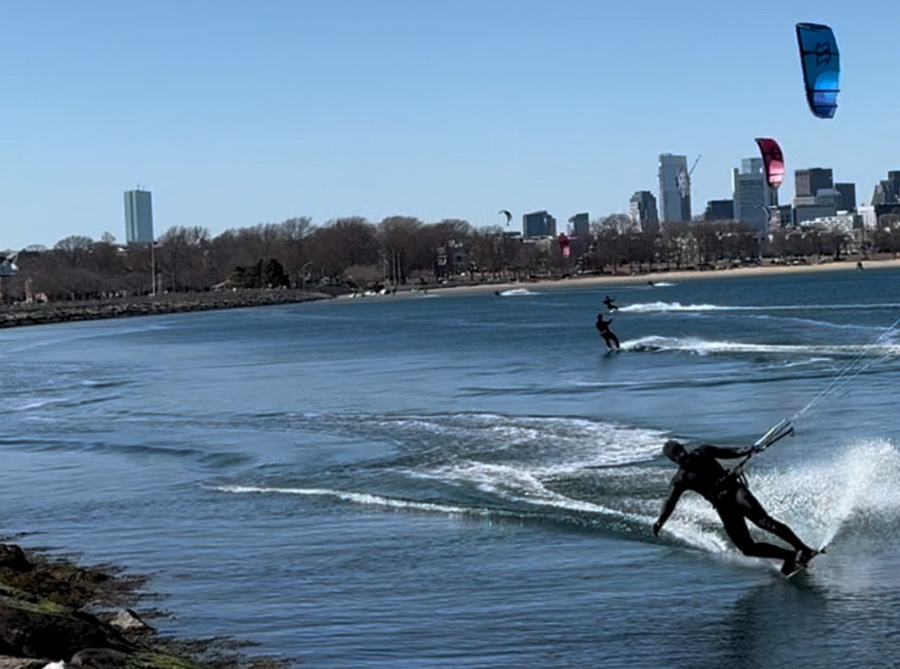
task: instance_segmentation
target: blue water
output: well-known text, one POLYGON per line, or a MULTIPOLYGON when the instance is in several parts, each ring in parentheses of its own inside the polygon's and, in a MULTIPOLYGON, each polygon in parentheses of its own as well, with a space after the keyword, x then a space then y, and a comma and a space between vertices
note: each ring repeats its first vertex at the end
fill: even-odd
POLYGON ((597 287, 560 284, 495 294, 437 293, 22 328, 0 332, 3 375, 1 531, 27 546, 79 553, 86 562, 116 562, 133 572, 150 574, 170 617, 156 622, 165 634, 198 637, 225 635, 258 642, 254 653, 288 658, 302 667, 896 667, 900 604, 900 513, 897 393, 900 383, 900 271, 868 268, 863 272, 714 277, 597 287), (765 506, 813 545, 828 544, 828 552, 790 582, 778 575, 777 564, 743 557, 729 544, 704 500, 688 493, 658 539, 650 531, 674 469, 659 452, 665 438, 739 446, 754 440, 770 425, 795 415, 797 432, 751 462, 750 485, 765 506), (592 324, 607 293, 622 307, 612 322, 624 350, 608 356, 592 324))

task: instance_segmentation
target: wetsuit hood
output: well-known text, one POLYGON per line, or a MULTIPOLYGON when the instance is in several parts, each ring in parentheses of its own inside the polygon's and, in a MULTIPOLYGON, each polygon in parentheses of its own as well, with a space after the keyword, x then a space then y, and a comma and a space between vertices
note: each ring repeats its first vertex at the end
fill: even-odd
POLYGON ((672 461, 677 462, 679 458, 685 451, 684 446, 676 440, 670 439, 665 442, 663 449, 663 453, 672 461))

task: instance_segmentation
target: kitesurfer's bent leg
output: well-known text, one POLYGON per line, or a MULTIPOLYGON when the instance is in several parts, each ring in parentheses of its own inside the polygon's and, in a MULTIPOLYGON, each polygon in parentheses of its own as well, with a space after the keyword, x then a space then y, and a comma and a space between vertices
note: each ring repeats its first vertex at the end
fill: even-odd
POLYGON ((613 349, 613 344, 616 349, 620 348, 620 343, 616 335, 610 331, 607 331, 603 336, 607 346, 609 349, 613 349))
POLYGON ((774 519, 767 513, 759 502, 746 487, 742 487, 735 493, 735 500, 746 518, 762 529, 778 537, 792 546, 796 551, 813 552, 788 526, 774 519))
POLYGON ((746 556, 777 559, 786 561, 794 559, 794 553, 788 549, 767 543, 754 541, 746 524, 742 510, 736 507, 729 508, 716 508, 728 536, 738 549, 746 556))

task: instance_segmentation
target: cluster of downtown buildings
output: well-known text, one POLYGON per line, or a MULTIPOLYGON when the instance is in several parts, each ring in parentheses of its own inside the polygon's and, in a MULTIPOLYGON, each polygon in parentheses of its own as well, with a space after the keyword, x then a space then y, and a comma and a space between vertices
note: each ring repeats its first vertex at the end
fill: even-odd
MULTIPOLYGON (((755 157, 742 159, 740 168, 734 168, 732 176, 732 199, 708 200, 703 214, 692 215, 690 182, 691 174, 686 156, 664 153, 659 156, 658 189, 656 194, 648 190, 636 191, 630 200, 629 215, 635 231, 654 233, 667 223, 699 221, 737 221, 762 236, 776 229, 813 227, 840 232, 875 228, 879 216, 900 207, 900 171, 888 171, 888 178, 876 185, 871 205, 858 204, 855 183, 834 181, 832 169, 819 167, 794 170, 795 195, 790 204, 779 204, 777 189, 769 187, 762 158, 755 157)), ((523 233, 524 238, 556 237, 556 220, 544 210, 523 215, 523 233)), ((577 237, 590 235, 588 213, 580 213, 569 219, 569 233, 577 237)))
POLYGON ((661 224, 696 220, 740 222, 756 233, 765 235, 773 228, 815 226, 846 231, 865 226, 874 227, 876 219, 875 207, 868 205, 857 206, 856 185, 848 182, 834 182, 832 169, 819 167, 794 170, 795 196, 790 204, 779 204, 777 189, 769 186, 763 159, 759 157, 745 158, 732 174, 732 199, 708 200, 704 214, 692 217, 690 178, 686 156, 667 153, 659 156, 658 186, 659 200, 649 191, 636 191, 630 201, 630 217, 642 231, 656 231, 661 224))
MULTIPOLYGON (((900 208, 900 171, 892 171, 876 185, 870 205, 857 204, 855 183, 834 181, 832 169, 819 167, 794 170, 795 196, 790 204, 779 204, 777 190, 769 186, 762 157, 743 158, 740 168, 734 168, 732 176, 733 198, 708 201, 702 215, 692 215, 690 179, 693 168, 689 169, 686 156, 664 153, 659 156, 657 194, 647 190, 636 191, 630 199, 629 215, 634 231, 656 233, 666 223, 706 221, 740 222, 759 235, 766 235, 774 229, 812 227, 846 233, 876 227, 879 216, 900 208)), ((138 188, 124 192, 126 239, 127 244, 154 242, 151 194, 148 190, 138 188)), ((545 210, 523 214, 521 236, 526 239, 555 238, 558 232, 556 219, 545 210)), ((591 236, 589 213, 578 213, 568 219, 568 234, 577 238, 587 238, 591 236)))

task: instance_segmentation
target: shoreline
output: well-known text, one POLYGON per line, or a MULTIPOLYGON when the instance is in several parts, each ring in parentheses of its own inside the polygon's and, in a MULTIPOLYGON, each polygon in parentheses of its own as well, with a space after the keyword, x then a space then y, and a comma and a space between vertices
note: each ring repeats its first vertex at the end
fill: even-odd
MULTIPOLYGON (((658 284, 689 280, 712 279, 818 272, 857 271, 856 259, 842 262, 823 262, 818 264, 766 265, 707 270, 672 270, 630 274, 577 276, 564 278, 544 278, 519 281, 481 281, 404 287, 396 293, 361 295, 357 293, 336 294, 295 289, 252 289, 230 292, 177 293, 161 295, 28 304, 17 303, 0 307, 0 330, 13 327, 130 317, 289 304, 325 300, 408 298, 430 295, 496 293, 519 289, 566 289, 576 287, 617 286, 631 284, 658 284)), ((864 260, 864 269, 900 268, 900 259, 864 260)))
MULTIPOLYGON (((7 669, 35 669, 60 668, 83 669, 178 669, 282 669, 289 663, 287 658, 276 659, 244 654, 230 638, 188 639, 159 633, 129 607, 154 595, 144 589, 151 577, 127 574, 115 566, 83 566, 64 554, 60 556, 44 550, 24 549, 0 536, 0 667, 7 669)), ((145 615, 157 618, 166 614, 151 610, 145 615)))
POLYGON ((5 305, 0 308, 0 329, 33 325, 180 313, 276 305, 331 299, 332 295, 311 291, 280 289, 267 290, 247 290, 231 292, 178 293, 126 298, 93 299, 89 300, 5 305))
MULTIPOLYGON (((490 282, 436 286, 427 288, 427 293, 463 293, 502 292, 508 290, 528 288, 555 289, 582 287, 616 286, 629 284, 668 283, 675 281, 706 279, 728 279, 739 277, 847 271, 865 271, 869 269, 900 268, 900 259, 867 260, 863 261, 864 270, 858 270, 855 260, 843 262, 828 262, 812 265, 807 264, 793 265, 764 265, 712 270, 682 270, 656 271, 637 274, 601 275, 579 276, 567 278, 526 280, 517 282, 490 282)), ((408 295, 410 291, 405 291, 396 295, 408 295)), ((346 299, 351 296, 341 296, 337 299, 346 299)))

